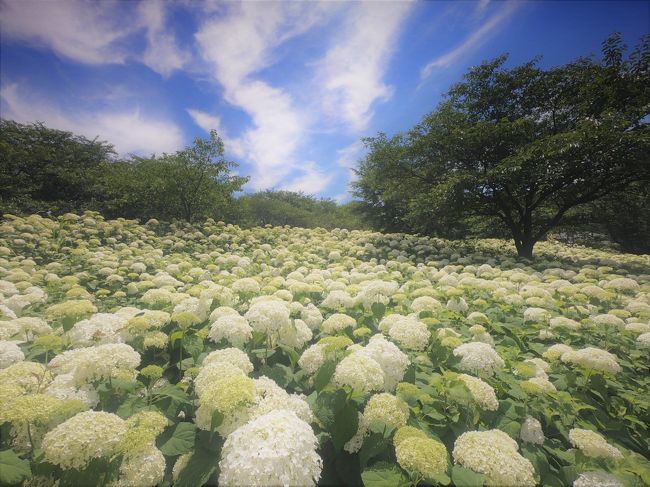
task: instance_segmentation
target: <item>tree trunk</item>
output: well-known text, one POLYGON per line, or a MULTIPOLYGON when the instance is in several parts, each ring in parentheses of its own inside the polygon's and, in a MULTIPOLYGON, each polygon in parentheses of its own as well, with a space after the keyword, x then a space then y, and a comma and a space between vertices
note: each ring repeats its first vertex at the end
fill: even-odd
POLYGON ((526 238, 519 241, 516 245, 519 257, 528 259, 532 260, 533 256, 533 248, 536 242, 531 238, 526 238))

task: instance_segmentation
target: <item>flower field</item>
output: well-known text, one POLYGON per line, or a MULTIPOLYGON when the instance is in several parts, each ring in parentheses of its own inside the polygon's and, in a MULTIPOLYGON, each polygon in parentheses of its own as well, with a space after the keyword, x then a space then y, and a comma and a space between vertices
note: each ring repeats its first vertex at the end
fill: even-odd
POLYGON ((278 227, 245 229, 212 221, 194 225, 111 220, 90 212, 56 218, 6 216, 0 224, 0 485, 200 486, 205 485, 365 485, 371 487, 421 485, 494 486, 650 486, 650 258, 550 243, 538 243, 535 262, 520 262, 509 242, 493 240, 462 242, 399 234, 278 227))

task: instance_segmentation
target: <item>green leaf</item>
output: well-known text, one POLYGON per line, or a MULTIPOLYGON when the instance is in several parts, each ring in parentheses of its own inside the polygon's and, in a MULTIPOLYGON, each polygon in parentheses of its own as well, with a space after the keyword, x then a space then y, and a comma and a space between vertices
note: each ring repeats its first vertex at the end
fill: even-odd
POLYGON ((157 390, 156 389, 155 395, 161 397, 166 397, 170 398, 175 401, 183 403, 189 403, 189 396, 183 390, 176 386, 172 384, 168 384, 157 390))
POLYGON ((211 431, 215 431, 223 422, 224 418, 224 416, 220 411, 216 410, 215 410, 212 415, 211 422, 211 431))
POLYGON ((330 430, 332 442, 337 450, 339 450, 356 434, 358 427, 358 412, 356 408, 353 404, 348 403, 342 409, 335 413, 334 418, 335 418, 334 423, 330 430))
POLYGON ((371 309, 374 316, 377 320, 380 320, 384 315, 386 311, 386 306, 382 303, 374 303, 371 305, 371 309))
POLYGON ((451 480, 449 476, 445 474, 436 474, 432 476, 431 476, 426 479, 429 483, 433 484, 446 486, 450 484, 451 480))
POLYGON ((327 431, 333 428, 336 420, 336 413, 345 407, 346 403, 346 395, 345 391, 341 389, 338 389, 333 392, 325 392, 318 394, 314 402, 315 404, 314 413, 324 426, 327 431))
POLYGON ((369 487, 395 487, 409 485, 408 479, 404 474, 397 466, 388 464, 381 463, 365 469, 361 474, 361 475, 364 486, 369 487))
POLYGON ((137 412, 147 408, 147 404, 144 399, 138 396, 130 396, 117 408, 116 414, 124 419, 128 418, 137 412))
POLYGON ((8 450, 0 452, 0 485, 15 485, 20 483, 25 479, 31 477, 32 473, 30 467, 29 461, 22 459, 12 450, 8 450))
POLYGON ((479 487, 483 485, 484 475, 475 472, 469 469, 456 465, 452 467, 451 478, 453 482, 456 487, 479 487))
POLYGON ((184 469, 180 473, 174 485, 176 487, 200 487, 207 483, 210 478, 217 469, 217 464, 219 456, 208 450, 200 448, 193 453, 184 469))
POLYGON ((175 456, 190 452, 194 446, 196 434, 196 426, 192 423, 186 422, 182 422, 176 425, 170 438, 163 442, 159 448, 162 453, 167 456, 175 456))
POLYGON ((381 454, 386 450, 388 445, 382 433, 372 433, 365 438, 362 446, 359 452, 359 458, 361 466, 364 467, 367 465, 369 460, 381 454))
POLYGON ((320 367, 315 376, 314 381, 314 386, 317 391, 321 391, 329 382, 335 371, 336 367, 336 362, 332 361, 327 361, 320 367))
POLYGON ((176 330, 170 334, 170 343, 172 347, 174 346, 175 342, 182 339, 184 334, 182 330, 176 330))

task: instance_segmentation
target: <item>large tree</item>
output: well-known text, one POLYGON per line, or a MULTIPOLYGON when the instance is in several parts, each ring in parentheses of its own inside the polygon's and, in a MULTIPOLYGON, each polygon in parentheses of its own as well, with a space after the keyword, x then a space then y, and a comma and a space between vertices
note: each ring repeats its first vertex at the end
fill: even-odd
POLYGON ((631 183, 650 181, 650 37, 646 37, 626 59, 626 48, 617 34, 604 41, 602 59, 581 58, 569 64, 544 70, 537 60, 513 68, 506 67, 506 55, 471 69, 449 92, 445 100, 409 132, 389 138, 382 134, 366 140, 369 155, 360 163, 355 190, 370 210, 388 225, 402 225, 426 233, 464 233, 471 218, 500 223, 512 236, 520 256, 530 258, 535 244, 560 222, 571 209, 597 200, 609 194, 621 191, 631 183))

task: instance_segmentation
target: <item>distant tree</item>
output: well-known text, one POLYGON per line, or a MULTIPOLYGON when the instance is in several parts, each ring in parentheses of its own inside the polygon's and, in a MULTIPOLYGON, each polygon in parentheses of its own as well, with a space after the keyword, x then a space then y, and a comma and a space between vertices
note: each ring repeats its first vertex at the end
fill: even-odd
POLYGON ((233 193, 240 190, 248 179, 231 174, 231 170, 238 166, 233 162, 227 161, 224 157, 224 146, 216 131, 211 131, 209 139, 196 138, 192 146, 172 154, 164 154, 158 157, 154 156, 147 158, 138 157, 106 165, 104 181, 110 195, 109 211, 117 215, 143 218, 183 219, 191 223, 198 218, 215 217, 220 218, 230 203, 233 193))
POLYGON ((64 131, 47 128, 42 123, 22 124, 9 120, 0 120, 0 195, 0 212, 31 213, 48 211, 56 213, 96 208, 102 198, 101 189, 98 185, 102 171, 102 164, 114 157, 115 153, 112 145, 96 139, 92 140, 64 131))
POLYGON ((321 227, 331 229, 336 227, 341 228, 355 229, 364 227, 360 214, 354 211, 352 205, 338 205, 334 200, 327 198, 318 198, 304 193, 281 190, 267 190, 241 196, 238 200, 239 210, 236 221, 245 226, 262 226, 267 224, 277 226, 285 225, 309 228, 321 227))
POLYGON ((496 221, 510 233, 520 256, 530 258, 535 244, 573 208, 598 200, 606 195, 622 191, 633 182, 650 182, 650 36, 645 37, 628 59, 619 35, 613 35, 604 42, 602 59, 581 58, 570 64, 546 70, 539 67, 537 60, 512 68, 505 68, 506 55, 472 69, 449 92, 446 100, 409 132, 389 138, 382 134, 366 140, 369 152, 359 166, 355 192, 365 202, 369 211, 387 227, 404 227, 425 233, 466 232, 469 217, 496 221))

